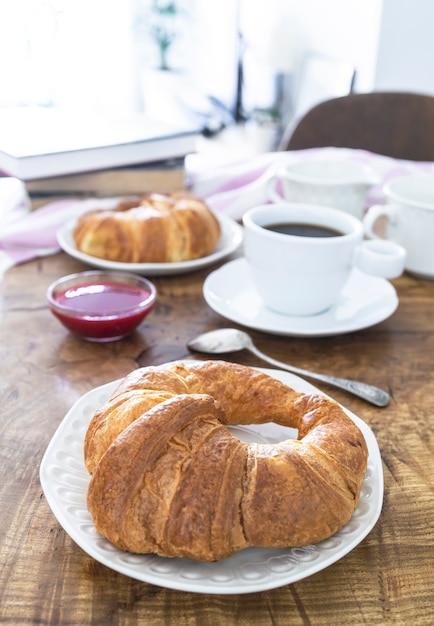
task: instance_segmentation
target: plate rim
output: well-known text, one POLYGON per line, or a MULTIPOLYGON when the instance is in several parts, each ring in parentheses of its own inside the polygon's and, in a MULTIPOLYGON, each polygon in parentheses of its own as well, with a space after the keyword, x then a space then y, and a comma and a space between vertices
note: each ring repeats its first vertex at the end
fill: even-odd
MULTIPOLYGON (((176 590, 199 593, 230 595, 250 593, 272 589, 286 585, 310 576, 337 562, 356 547, 369 533, 377 522, 382 510, 384 493, 383 474, 381 456, 377 441, 373 432, 367 424, 353 413, 341 405, 346 414, 358 425, 365 437, 369 449, 368 467, 372 475, 373 486, 377 492, 375 502, 370 498, 369 504, 372 508, 368 522, 337 555, 333 551, 305 572, 301 571, 296 575, 275 576, 266 581, 243 583, 243 587, 237 587, 233 580, 229 584, 215 582, 213 587, 194 577, 188 582, 180 582, 163 576, 144 572, 143 562, 139 573, 131 571, 131 564, 119 565, 119 562, 114 563, 101 549, 94 546, 102 543, 109 554, 126 554, 111 545, 108 541, 97 535, 90 520, 94 534, 93 539, 95 545, 89 545, 90 538, 83 538, 83 534, 71 520, 71 515, 56 498, 52 472, 49 471, 53 456, 59 453, 61 438, 71 430, 77 407, 88 406, 91 398, 95 395, 109 396, 121 379, 117 379, 94 388, 81 396, 69 410, 55 431, 42 458, 39 471, 40 482, 47 502, 57 520, 73 541, 92 558, 113 570, 140 581, 176 590)), ((314 392, 330 398, 308 382, 288 372, 258 367, 258 369, 304 392, 314 392)), ((161 563, 168 560, 156 555, 128 555, 140 561, 161 563)), ((271 552, 265 548, 250 548, 235 555, 229 559, 240 558, 241 554, 271 552)), ((181 566, 183 562, 197 567, 197 562, 186 559, 176 559, 181 566)), ((338 538, 352 522, 351 521, 330 539, 338 538)), ((221 562, 200 564, 207 569, 217 566, 221 562)), ((85 431, 92 414, 81 425, 85 431)), ((58 479, 62 486, 64 480, 65 468, 63 468, 63 477, 58 479)), ((81 446, 80 458, 84 468, 84 460, 81 446)), ((85 469, 87 480, 84 490, 84 498, 89 478, 85 469)), ((289 554, 295 549, 289 548, 284 551, 289 554)), ((308 546, 302 550, 315 549, 308 546)), ((356 512, 363 503, 359 502, 356 512)), ((195 361, 186 359, 185 363, 195 361)))
MULTIPOLYGON (((388 319, 398 309, 399 301, 395 287, 386 279, 380 277, 364 275, 370 279, 381 282, 387 292, 386 296, 390 299, 390 305, 386 313, 362 323, 343 324, 332 327, 330 325, 313 329, 303 329, 290 326, 290 321, 296 320, 296 316, 287 316, 269 311, 270 316, 275 316, 288 323, 286 327, 263 323, 250 320, 241 314, 239 315, 216 299, 213 294, 213 290, 210 285, 217 279, 217 274, 227 272, 229 267, 240 266, 246 267, 246 261, 245 257, 230 260, 211 272, 204 281, 203 288, 203 295, 206 302, 215 312, 231 321, 252 329, 281 336, 308 337, 321 337, 342 335, 368 328, 388 319)), ((251 291, 253 287, 240 281, 240 290, 251 291)), ((360 270, 354 269, 353 274, 360 273, 360 270)), ((224 298, 220 298, 223 303, 228 302, 224 298)), ((317 319, 321 320, 322 315, 317 315, 317 319)))
POLYGON ((205 268, 225 258, 236 251, 241 246, 243 239, 243 227, 230 217, 213 212, 215 216, 219 221, 222 231, 217 247, 211 254, 201 258, 177 263, 130 263, 110 261, 91 256, 77 249, 71 238, 72 230, 80 217, 75 217, 69 220, 57 230, 56 235, 58 243, 62 250, 74 258, 91 266, 107 270, 126 271, 143 275, 154 276, 173 275, 192 272, 205 268))

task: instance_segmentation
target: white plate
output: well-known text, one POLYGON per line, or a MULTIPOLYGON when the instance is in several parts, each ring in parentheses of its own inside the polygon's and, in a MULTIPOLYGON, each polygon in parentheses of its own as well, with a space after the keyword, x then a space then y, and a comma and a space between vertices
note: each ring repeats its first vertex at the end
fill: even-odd
MULTIPOLYGON (((170 559, 152 555, 137 555, 121 551, 97 534, 86 506, 86 494, 89 478, 83 462, 83 444, 85 433, 94 411, 106 402, 118 383, 114 381, 85 394, 70 410, 54 435, 45 453, 40 468, 40 479, 47 501, 58 521, 69 535, 86 553, 109 568, 138 580, 168 588, 193 592, 219 594, 241 594, 271 589, 297 581, 322 570, 342 558, 363 540, 378 520, 383 503, 383 479, 381 457, 374 434, 362 420, 346 410, 364 434, 369 452, 367 472, 363 483, 359 504, 349 523, 332 537, 318 544, 302 548, 275 549, 251 548, 215 563, 207 563, 184 559, 170 559)), ((294 436, 294 431, 274 424, 260 426, 233 427, 234 434, 247 441, 274 442, 294 436)), ((263 369, 267 373, 304 393, 320 392, 315 387, 293 375, 282 371, 263 369)))
POLYGON ((336 305, 324 313, 311 316, 291 316, 277 313, 265 307, 253 286, 246 260, 242 258, 229 262, 209 275, 204 283, 203 291, 204 297, 209 306, 222 316, 247 327, 277 335, 313 337, 329 336, 347 333, 362 329, 378 323, 392 315, 398 306, 398 300, 396 291, 390 282, 382 278, 370 276, 356 269, 352 273, 336 305))
POLYGON ((242 242, 243 234, 242 227, 232 219, 222 215, 217 215, 221 228, 221 236, 214 252, 207 256, 194 260, 176 263, 127 263, 104 260, 84 253, 77 249, 72 235, 77 219, 71 220, 58 230, 57 237, 60 247, 71 256, 94 267, 109 270, 126 271, 149 276, 172 275, 191 272, 204 268, 224 259, 238 249, 242 242))

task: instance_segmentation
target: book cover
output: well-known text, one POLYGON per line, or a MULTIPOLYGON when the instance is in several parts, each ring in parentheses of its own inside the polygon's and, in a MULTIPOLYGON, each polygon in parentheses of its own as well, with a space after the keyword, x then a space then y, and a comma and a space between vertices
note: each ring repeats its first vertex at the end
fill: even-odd
POLYGON ((119 118, 92 117, 55 109, 33 108, 22 107, 16 109, 0 110, 0 171, 25 181, 37 179, 153 162, 184 156, 195 151, 200 132, 199 128, 187 127, 180 128, 151 120, 141 115, 119 118))
POLYGON ((143 195, 147 193, 170 193, 184 188, 184 164, 176 161, 165 161, 137 166, 129 166, 121 168, 94 171, 25 181, 25 188, 32 199, 39 198, 77 197, 84 196, 105 197, 135 195, 143 195))

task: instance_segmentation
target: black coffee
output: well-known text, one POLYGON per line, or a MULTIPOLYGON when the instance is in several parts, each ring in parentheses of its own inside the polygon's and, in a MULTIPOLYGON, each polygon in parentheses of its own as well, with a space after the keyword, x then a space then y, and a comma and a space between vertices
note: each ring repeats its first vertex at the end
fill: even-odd
POLYGON ((264 226, 265 229, 278 233, 306 237, 311 237, 318 238, 342 236, 344 233, 331 228, 320 225, 297 223, 277 223, 264 226))

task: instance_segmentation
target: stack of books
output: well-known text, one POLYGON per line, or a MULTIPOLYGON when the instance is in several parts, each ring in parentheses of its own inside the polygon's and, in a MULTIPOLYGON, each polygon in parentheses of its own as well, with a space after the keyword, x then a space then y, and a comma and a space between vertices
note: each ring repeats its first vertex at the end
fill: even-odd
POLYGON ((164 188, 164 174, 167 168, 176 169, 182 174, 182 163, 185 156, 196 151, 201 132, 199 128, 188 127, 178 128, 148 119, 143 115, 119 119, 85 116, 55 109, 23 107, 15 109, 0 110, 0 172, 25 182, 30 195, 42 192, 84 194, 98 190, 107 196, 113 193, 142 193, 144 187, 157 190, 164 188), (131 181, 138 181, 137 166, 143 169, 144 179, 140 190, 128 188, 128 170, 131 169, 131 181), (116 170, 122 168, 123 189, 116 188, 116 170))

